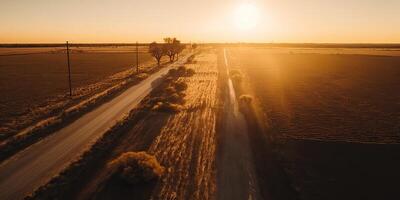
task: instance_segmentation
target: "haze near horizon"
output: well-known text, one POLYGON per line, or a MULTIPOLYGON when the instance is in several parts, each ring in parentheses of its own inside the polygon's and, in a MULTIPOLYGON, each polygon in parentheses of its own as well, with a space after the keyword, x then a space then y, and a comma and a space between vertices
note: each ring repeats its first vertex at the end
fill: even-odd
POLYGON ((117 2, 108 0, 94 1, 95 0, 80 1, 76 0, 64 1, 39 0, 35 1, 17 0, 2 0, 0 10, 2 28, 0 32, 0 43, 46 43, 61 42, 68 40, 75 42, 133 42, 138 41, 145 42, 158 41, 163 37, 172 35, 180 38, 185 42, 268 42, 335 43, 400 43, 400 1, 394 0, 381 1, 373 0, 340 0, 336 1, 312 0, 305 2, 291 0, 275 1, 269 0, 265 1, 257 0, 250 1, 230 0, 213 1, 209 0, 198 1, 190 0, 185 1, 179 0, 162 1, 158 0, 136 1, 121 0, 117 2))

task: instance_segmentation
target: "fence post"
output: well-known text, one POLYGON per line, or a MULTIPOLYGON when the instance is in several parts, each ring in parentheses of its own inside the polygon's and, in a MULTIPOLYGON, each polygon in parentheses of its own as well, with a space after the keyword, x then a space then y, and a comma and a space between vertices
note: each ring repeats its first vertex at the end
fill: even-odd
POLYGON ((67 50, 67 58, 68 70, 69 86, 69 93, 70 97, 72 96, 72 92, 71 79, 71 74, 70 63, 69 48, 69 44, 67 40, 66 44, 67 50))
POLYGON ((139 64, 138 49, 138 42, 136 42, 136 67, 137 75, 139 72, 139 64))

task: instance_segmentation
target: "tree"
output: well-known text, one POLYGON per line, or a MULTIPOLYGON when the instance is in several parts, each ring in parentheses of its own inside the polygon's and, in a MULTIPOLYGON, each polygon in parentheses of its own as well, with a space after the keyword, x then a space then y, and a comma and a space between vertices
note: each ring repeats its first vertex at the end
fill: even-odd
POLYGON ((164 42, 165 42, 164 46, 166 55, 169 57, 171 63, 174 60, 176 52, 175 54, 174 49, 174 44, 175 44, 177 40, 178 39, 174 38, 166 37, 168 38, 164 38, 164 42))
POLYGON ((170 37, 166 37, 168 38, 164 38, 164 50, 166 55, 170 58, 170 62, 174 61, 176 56, 177 59, 179 55, 182 52, 185 47, 185 45, 181 44, 180 40, 170 37))
POLYGON ((180 42, 178 39, 175 44, 174 42, 174 52, 176 55, 177 59, 179 58, 179 54, 185 49, 185 45, 180 43, 180 42))
POLYGON ((151 53, 151 54, 157 61, 158 66, 160 66, 160 61, 163 55, 164 57, 165 53, 165 49, 163 45, 161 44, 159 44, 155 42, 154 42, 149 45, 149 53, 151 53))

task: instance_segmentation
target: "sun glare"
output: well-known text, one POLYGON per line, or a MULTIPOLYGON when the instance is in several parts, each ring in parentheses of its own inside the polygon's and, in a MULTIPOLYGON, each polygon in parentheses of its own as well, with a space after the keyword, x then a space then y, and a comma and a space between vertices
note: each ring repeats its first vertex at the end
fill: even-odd
POLYGON ((234 19, 233 17, 235 27, 239 29, 240 30, 249 30, 254 28, 257 24, 259 16, 259 12, 256 6, 252 4, 248 3, 244 3, 246 4, 242 4, 237 7, 234 13, 234 19))

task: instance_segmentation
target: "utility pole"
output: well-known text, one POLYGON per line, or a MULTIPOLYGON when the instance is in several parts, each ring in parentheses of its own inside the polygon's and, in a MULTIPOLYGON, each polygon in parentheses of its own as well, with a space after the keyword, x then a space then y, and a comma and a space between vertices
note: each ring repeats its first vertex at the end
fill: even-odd
POLYGON ((67 57, 68 71, 69 77, 68 75, 69 79, 69 92, 70 96, 72 96, 72 92, 71 81, 71 74, 70 63, 69 48, 69 44, 67 40, 66 44, 67 50, 67 57))
POLYGON ((139 64, 138 49, 138 42, 136 42, 136 67, 137 75, 139 72, 139 64))

